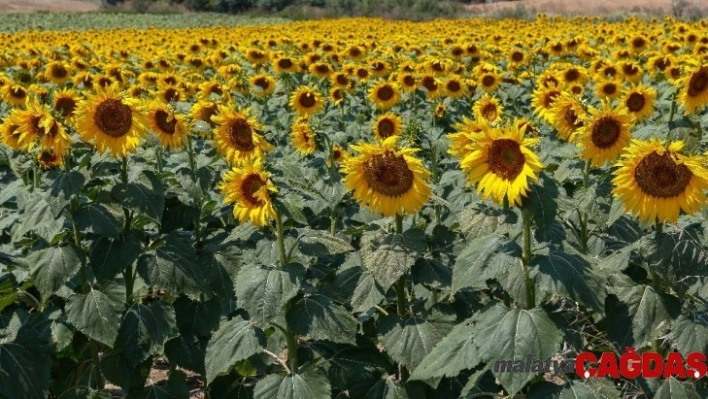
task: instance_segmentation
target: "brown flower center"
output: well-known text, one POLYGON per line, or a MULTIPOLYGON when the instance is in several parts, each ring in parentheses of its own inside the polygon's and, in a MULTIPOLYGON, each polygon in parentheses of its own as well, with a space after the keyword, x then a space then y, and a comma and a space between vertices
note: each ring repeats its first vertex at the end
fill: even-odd
POLYGON ((218 108, 216 104, 212 104, 212 105, 202 108, 199 113, 199 119, 206 122, 210 124, 211 127, 215 127, 216 123, 211 120, 211 117, 217 113, 218 108))
POLYGON ((482 85, 486 87, 490 87, 494 85, 496 81, 495 77, 490 75, 487 75, 483 77, 482 81, 482 85))
POLYGON ((384 85, 377 90, 376 95, 377 93, 377 98, 382 101, 387 101, 393 98, 395 94, 394 90, 393 89, 390 85, 384 85))
POLYGON ((415 77, 414 77, 410 75, 406 75, 403 79, 403 83, 407 86, 411 87, 415 85, 416 84, 415 77))
POLYGON ((569 82, 573 82, 579 79, 580 78, 580 74, 578 70, 573 68, 574 69, 571 69, 567 70, 564 76, 566 81, 569 82))
POLYGON ((27 95, 27 93, 25 89, 21 87, 17 86, 10 88, 10 93, 12 97, 14 97, 18 99, 24 99, 27 95))
POLYGON ((593 126, 591 134, 591 140, 595 146, 601 149, 609 148, 616 142, 620 135, 621 129, 621 123, 614 118, 609 116, 602 116, 593 126))
POLYGON ((241 184, 241 188, 243 195, 248 202, 254 206, 263 206, 263 201, 259 198, 254 195, 265 185, 265 183, 258 174, 250 174, 246 177, 245 177, 241 184))
POLYGON ((695 97, 701 95, 705 91, 708 86, 708 70, 701 70, 698 72, 693 74, 689 82, 688 89, 688 96, 695 97))
POLYGON ((583 126, 583 122, 578 120, 578 118, 573 107, 569 106, 570 107, 567 107, 564 113, 564 118, 567 124, 572 127, 573 131, 583 126))
POLYGON ((434 78, 433 78, 429 76, 425 76, 427 77, 423 77, 422 84, 428 91, 433 91, 437 90, 438 86, 438 85, 434 78))
POLYGON ((632 46, 636 48, 641 48, 645 46, 646 42, 643 38, 639 37, 636 37, 632 42, 632 46))
POLYGON ((481 113, 484 118, 490 121, 496 120, 496 119, 498 115, 498 110, 496 105, 492 103, 488 103, 482 108, 481 113))
POLYGON ((345 75, 341 74, 340 74, 336 76, 336 80, 338 84, 342 86, 346 86, 349 84, 349 80, 345 75))
POLYGON ((623 70, 624 74, 628 76, 632 76, 636 75, 639 71, 639 70, 635 65, 630 63, 631 64, 624 64, 623 66, 623 70))
POLYGON ((391 197, 399 197, 408 192, 413 185, 414 176, 412 171, 408 167, 403 155, 396 156, 392 152, 388 151, 386 153, 373 156, 364 163, 364 177, 368 184, 375 192, 391 197))
POLYGON ((305 93, 301 93, 298 99, 298 102, 302 107, 307 108, 311 108, 315 106, 316 104, 316 98, 314 94, 310 92, 303 92, 305 93))
POLYGON ((163 94, 163 98, 166 102, 179 101, 180 97, 180 94, 178 90, 174 88, 168 88, 164 90, 163 94))
POLYGON ((241 151, 252 151, 255 147, 252 135, 252 128, 246 119, 240 118, 230 122, 228 126, 228 136, 231 143, 235 148, 241 151))
POLYGON ((383 139, 385 139, 393 135, 395 131, 395 123, 387 118, 380 121, 377 126, 379 136, 383 139))
POLYGON ((449 81, 446 86, 446 88, 449 92, 454 93, 456 93, 460 91, 462 87, 460 83, 458 81, 452 80, 454 81, 449 81))
POLYGON ((514 179, 522 172, 525 161, 525 157, 521 151, 520 146, 516 141, 509 139, 498 139, 493 141, 489 150, 488 159, 489 167, 492 172, 503 179, 509 181, 514 179))
POLYGON ((77 105, 76 101, 71 98, 67 97, 62 97, 56 100, 55 108, 64 118, 71 116, 74 112, 77 105))
POLYGON ((101 132, 112 137, 117 138, 121 137, 128 133, 132 125, 132 109, 127 105, 123 104, 120 100, 114 99, 107 99, 100 103, 96 108, 94 116, 94 122, 101 132))
POLYGON ((270 82, 264 77, 260 77, 256 79, 255 78, 254 83, 255 85, 263 89, 263 90, 267 90, 269 88, 270 84, 270 82))
POLYGON ((65 78, 68 74, 68 72, 64 66, 57 64, 52 66, 51 72, 53 77, 60 79, 65 78))
POLYGON ((523 61, 524 57, 524 54, 518 51, 514 51, 511 57, 514 62, 519 62, 523 61))
POLYGON ((646 100, 643 94, 635 92, 630 94, 630 95, 627 99, 626 104, 628 108, 631 112, 640 112, 644 107, 646 103, 646 100))
POLYGON ((693 174, 685 165, 675 163, 668 151, 660 156, 656 151, 644 157, 637 166, 634 173, 635 180, 643 192, 654 197, 663 198, 668 198, 675 197, 683 193, 686 188, 689 184, 693 174))
POLYGON ((175 133, 176 129, 177 121, 174 117, 169 121, 169 114, 163 110, 157 110, 154 116, 156 125, 163 133, 171 135, 175 133))
POLYGON ((367 78, 369 75, 369 71, 363 68, 359 68, 356 73, 358 78, 363 79, 367 78))
POLYGON ((293 66, 293 62, 288 58, 283 58, 278 61, 278 66, 283 69, 288 69, 292 67, 293 66))
POLYGON ((609 96, 615 94, 617 91, 617 85, 614 83, 607 83, 603 85, 602 90, 604 94, 609 96))
POLYGON ((544 96, 543 101, 544 107, 549 110, 552 106, 556 98, 561 95, 560 91, 554 90, 549 92, 544 96))

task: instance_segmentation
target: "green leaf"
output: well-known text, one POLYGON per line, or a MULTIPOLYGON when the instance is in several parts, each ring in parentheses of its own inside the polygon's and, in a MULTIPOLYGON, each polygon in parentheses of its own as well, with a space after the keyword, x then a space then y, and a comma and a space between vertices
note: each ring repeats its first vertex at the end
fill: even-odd
POLYGON ((276 205, 280 204, 282 206, 277 208, 283 210, 285 215, 296 222, 304 225, 308 225, 308 221, 303 211, 303 209, 305 206, 303 198, 296 194, 291 192, 288 196, 280 197, 279 198, 276 205))
POLYGON ((87 231, 110 238, 117 239, 120 234, 116 223, 118 223, 111 213, 103 206, 99 204, 89 204, 74 212, 73 219, 81 231, 87 231))
POLYGON ((76 294, 72 295, 67 299, 66 312, 69 322, 78 330, 90 338, 99 342, 112 348, 118 335, 119 326, 116 320, 120 319, 123 309, 123 299, 114 295, 108 295, 100 291, 92 290, 86 294, 76 294))
POLYGON ((598 399, 619 398, 622 396, 610 379, 592 379, 583 381, 574 380, 570 381, 563 386, 558 399, 598 399))
POLYGON ((556 200, 560 195, 558 187, 556 182, 544 174, 540 175, 539 184, 532 184, 528 194, 528 198, 524 202, 528 207, 536 229, 534 233, 536 239, 542 242, 547 242, 551 240, 551 226, 555 220, 558 209, 558 204, 556 200))
POLYGON ((604 310, 604 300, 606 293, 604 279, 592 270, 591 264, 578 255, 573 255, 560 252, 551 252, 550 254, 535 257, 531 262, 533 269, 531 274, 539 290, 565 297, 581 303, 590 309, 601 312, 604 310))
POLYGON ((31 266, 30 273, 35 284, 42 296, 42 300, 45 301, 53 294, 62 287, 79 271, 81 264, 79 256, 79 251, 73 244, 60 247, 52 247, 34 252, 28 256, 27 261, 31 266))
POLYGON ((166 342, 164 348, 165 354, 170 363, 205 376, 205 360, 206 348, 208 344, 208 338, 203 338, 180 334, 166 342))
POLYGON ((396 361, 406 366, 413 371, 433 349, 433 348, 442 338, 440 333, 434 325, 419 317, 413 317, 403 320, 397 314, 390 314, 379 321, 377 332, 380 341, 389 355, 396 361))
POLYGON ((482 204, 476 204, 476 205, 465 209, 460 215, 460 230, 469 241, 478 238, 488 236, 494 233, 501 235, 507 234, 514 230, 519 222, 519 217, 514 211, 501 209, 496 207, 492 207, 482 204))
POLYGON ((655 392, 654 399, 671 399, 675 398, 698 399, 699 397, 693 388, 691 382, 682 382, 673 377, 664 380, 659 389, 655 392))
POLYGON ((120 272, 133 264, 139 257, 142 251, 141 241, 134 235, 128 235, 117 239, 113 239, 102 237, 92 243, 89 259, 89 263, 97 280, 100 281, 110 280, 120 272))
POLYGON ((152 363, 152 359, 150 358, 136 366, 118 349, 114 349, 103 354, 100 361, 100 369, 108 381, 123 388, 126 392, 135 389, 142 389, 151 369, 152 363))
POLYGON ((28 232, 34 232, 39 236, 49 242, 51 242, 54 236, 63 230, 65 218, 62 216, 55 217, 49 204, 46 199, 45 194, 39 193, 31 193, 28 197, 25 206, 22 221, 19 227, 13 234, 13 238, 18 241, 28 232))
POLYGON ((256 327, 252 322, 237 317, 222 325, 213 335, 207 347, 205 360, 207 385, 211 383, 219 374, 226 372, 237 362, 253 355, 261 352, 266 345, 266 337, 262 330, 256 327))
POLYGON ((14 337, 4 337, 0 333, 0 396, 9 399, 45 399, 49 396, 50 374, 52 363, 49 341, 43 337, 29 324, 24 324, 19 329, 14 337))
POLYGON ((373 233, 369 232, 362 234, 360 254, 365 268, 373 275, 384 290, 389 288, 414 265, 416 259, 422 252, 425 240, 424 233, 416 229, 412 229, 402 235, 396 234, 382 234, 378 232, 373 233), (421 232, 423 235, 421 244, 421 232))
POLYGON ((221 313, 221 305, 216 297, 206 301, 195 301, 182 294, 173 304, 175 312, 177 326, 181 334, 186 336, 190 335, 205 336, 210 336, 212 330, 218 326, 221 313))
POLYGON ((149 383, 139 395, 130 394, 127 399, 137 398, 144 399, 190 399, 190 394, 186 382, 186 374, 178 369, 170 371, 167 383, 159 385, 154 382, 149 383))
POLYGON ((314 340, 328 340, 337 343, 347 343, 354 344, 358 323, 345 309, 336 304, 329 298, 322 295, 313 295, 311 296, 302 298, 296 301, 286 315, 288 325, 295 334, 306 336, 314 340))
POLYGON ((663 282, 667 283, 679 293, 684 293, 688 288, 686 278, 695 275, 706 276, 708 268, 708 251, 702 243, 700 237, 700 233, 697 229, 697 225, 691 225, 678 232, 655 234, 643 237, 640 246, 640 252, 646 255, 650 268, 661 276, 663 282))
POLYGON ((643 347, 662 335, 669 328, 670 322, 678 316, 680 307, 678 300, 674 297, 658 292, 648 285, 622 286, 616 292, 617 297, 609 296, 606 303, 607 310, 606 315, 609 323, 607 330, 610 338, 621 346, 643 347))
POLYGON ((386 299, 385 292, 377 282, 372 274, 366 271, 360 274, 358 282, 352 295, 350 303, 354 312, 365 312, 379 304, 382 300, 386 299))
POLYGON ((154 173, 148 170, 143 170, 135 183, 122 184, 118 184, 111 189, 111 194, 116 201, 123 206, 139 210, 158 224, 162 218, 165 203, 164 190, 160 181, 154 173))
POLYGON ((55 217, 59 215, 67 204, 71 201, 72 197, 80 193, 83 187, 85 180, 84 176, 80 172, 76 171, 65 172, 49 172, 47 178, 52 180, 49 193, 46 199, 50 206, 55 217))
POLYGON ((478 350, 474 343, 475 336, 473 327, 475 319, 474 318, 459 324, 428 353, 416 368, 410 378, 412 380, 428 380, 433 378, 450 377, 456 376, 463 370, 468 369, 472 369, 478 365, 481 360, 478 353, 478 350))
POLYGON ((435 287, 449 287, 452 282, 452 271, 450 267, 438 260, 425 258, 418 258, 413 267, 411 273, 411 279, 413 282, 426 284, 435 287))
POLYGON ((272 374, 261 380, 256 383, 254 394, 254 399, 331 399, 331 386, 325 374, 316 369, 302 374, 291 374, 283 376, 272 374))
POLYGON ((299 229, 300 238, 300 242, 306 244, 320 244, 324 246, 328 252, 331 255, 353 251, 354 249, 349 242, 341 238, 333 236, 327 232, 319 230, 305 229, 299 229))
POLYGON ((624 247, 612 254, 603 258, 599 261, 598 266, 602 271, 608 273, 621 272, 628 268, 630 260, 632 255, 632 251, 636 249, 638 245, 633 245, 629 245, 624 247))
POLYGON ((306 270, 301 264, 291 263, 281 267, 267 266, 251 264, 244 265, 239 272, 236 282, 236 290, 238 306, 246 310, 252 320, 263 327, 281 313, 284 305, 292 298, 296 296, 301 285, 304 280, 306 270))
POLYGON ((697 313, 692 317, 681 315, 677 318, 670 334, 670 338, 675 348, 681 353, 686 354, 694 352, 702 352, 704 353, 708 351, 708 315, 701 313, 697 313))
POLYGON ((497 279, 505 271, 510 268, 520 269, 520 263, 521 250, 517 244, 509 242, 503 237, 494 233, 489 235, 472 240, 456 259, 452 275, 452 292, 455 293, 466 287, 481 288, 487 288, 486 281, 492 279, 497 279))
POLYGON ((152 253, 145 254, 138 260, 138 269, 145 280, 150 284, 166 290, 182 293, 200 293, 204 291, 202 280, 202 268, 197 265, 195 250, 190 240, 180 237, 177 232, 172 232, 165 239, 165 243, 152 253))
POLYGON ((171 306, 163 301, 159 301, 149 305, 137 304, 132 305, 122 319, 115 343, 115 348, 120 348, 127 359, 134 366, 140 364, 152 355, 162 354, 164 344, 176 331, 176 324, 174 310, 171 306))
MULTIPOLYGON (((528 355, 535 360, 543 360, 552 356, 559 350, 563 335, 542 308, 534 308, 529 310, 517 308, 509 311, 502 317, 498 319, 498 310, 493 308, 489 311, 496 319, 486 319, 484 323, 480 323, 476 333, 480 348, 480 354, 483 360, 493 366, 496 362, 505 362, 507 367, 512 366, 515 361, 526 361, 528 355)), ((504 388, 512 395, 518 392, 538 373, 528 372, 513 373, 501 371, 501 363, 498 370, 493 370, 494 374, 504 388)))
POLYGON ((409 399, 409 396, 405 388, 400 383, 389 378, 386 378, 379 381, 366 392, 366 399, 409 399))

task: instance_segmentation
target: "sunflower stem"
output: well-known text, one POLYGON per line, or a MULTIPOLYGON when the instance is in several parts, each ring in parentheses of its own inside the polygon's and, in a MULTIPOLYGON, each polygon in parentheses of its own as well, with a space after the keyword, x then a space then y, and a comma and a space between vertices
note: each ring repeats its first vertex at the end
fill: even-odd
MULTIPOLYGON (((673 122, 677 106, 676 101, 676 97, 678 93, 678 90, 672 97, 672 102, 671 102, 669 118, 668 124, 671 125, 672 121, 673 122)), ((669 126, 669 129, 671 129, 671 126, 669 126)))
POLYGON ((662 234, 663 230, 663 223, 658 220, 656 220, 655 225, 655 231, 656 235, 658 235, 662 234))
POLYGON ((120 168, 121 178, 121 182, 126 185, 128 184, 128 173, 127 175, 128 167, 128 158, 127 153, 122 159, 121 170, 120 168))
POLYGON ((105 384, 100 367, 99 347, 97 342, 92 339, 90 345, 92 356, 92 360, 94 364, 94 368, 95 374, 96 384, 99 390, 102 390, 105 386, 105 384))
POLYGON ((284 230, 281 213, 276 211, 276 226, 277 240, 281 266, 285 266, 288 261, 287 251, 286 253, 284 238, 284 230))
POLYGON ((531 259, 531 220, 529 208, 525 206, 522 208, 523 230, 523 243, 522 266, 522 270, 525 282, 526 290, 526 309, 532 309, 535 305, 535 288, 529 274, 529 267, 531 259))
POLYGON ((162 147, 158 146, 156 148, 156 164, 158 176, 162 174, 163 160, 163 152, 162 147))
POLYGON ((190 169, 193 177, 195 176, 196 167, 194 154, 191 136, 187 135, 187 146, 189 162, 190 169))
MULTIPOLYGON (((580 210, 580 228, 581 226, 580 238, 581 244, 584 251, 587 251, 588 247, 588 233, 587 229, 588 215, 587 211, 583 210, 580 210)), ((589 186, 589 176, 591 165, 590 161, 585 161, 585 165, 583 171, 583 188, 587 190, 589 186)))
POLYGON ((35 165, 33 169, 33 187, 34 189, 38 189, 40 184, 40 177, 41 169, 39 165, 35 165))
MULTIPOLYGON (((397 297, 397 312, 399 316, 404 317, 407 315, 407 310, 406 281, 406 276, 404 273, 395 284, 395 286, 397 297)), ((395 233, 401 235, 403 232, 403 214, 396 214, 395 219, 395 233)))
MULTIPOLYGON (((276 323, 270 323, 274 326, 280 330, 286 338, 287 343, 288 355, 288 361, 290 364, 290 372, 297 372, 297 354, 298 344, 296 335, 286 328, 276 323)), ((291 304, 290 300, 285 308, 289 308, 291 304)))
MULTIPOLYGON (((433 181, 437 184, 439 180, 438 161, 437 150, 432 141, 430 141, 431 159, 432 173, 433 181)), ((440 207, 438 204, 434 204, 434 209, 435 221, 436 225, 440 225, 441 222, 440 207)), ((433 126, 435 122, 433 117, 433 126)))

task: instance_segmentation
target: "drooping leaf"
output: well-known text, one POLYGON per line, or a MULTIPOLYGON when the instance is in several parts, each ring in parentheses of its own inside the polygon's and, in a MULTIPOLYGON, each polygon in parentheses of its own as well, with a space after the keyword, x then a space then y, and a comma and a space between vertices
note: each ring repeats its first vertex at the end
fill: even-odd
POLYGON ((671 332, 670 337, 673 344, 680 353, 686 354, 694 352, 702 352, 704 353, 708 351, 708 315, 699 312, 692 317, 681 315, 677 318, 671 332))
POLYGON ((323 231, 310 229, 299 229, 300 241, 303 244, 308 244, 312 245, 317 244, 321 245, 326 249, 328 253, 333 255, 341 253, 349 252, 354 250, 350 243, 342 238, 337 237, 323 231))
POLYGON ((387 353, 396 361, 406 366, 413 371, 433 349, 433 348, 441 339, 442 335, 434 325, 419 317, 413 317, 403 320, 396 314, 390 314, 379 321, 377 329, 379 339, 387 353))
POLYGON ((83 187, 85 180, 84 176, 79 172, 75 170, 67 172, 62 171, 58 172, 49 172, 47 177, 51 182, 49 194, 46 198, 52 210, 53 215, 56 217, 60 214, 66 205, 71 201, 72 197, 80 193, 83 187))
POLYGON ((154 221, 159 223, 162 217, 165 204, 164 189, 158 177, 152 172, 148 170, 143 170, 136 182, 132 182, 127 184, 116 184, 110 193, 116 201, 123 206, 139 210, 154 221))
POLYGON ((218 326, 221 313, 221 305, 216 297, 206 301, 196 301, 182 295, 172 304, 175 310, 176 322, 178 328, 181 334, 185 336, 195 335, 200 336, 209 336, 212 329, 218 326))
POLYGON ((137 304, 132 305, 122 319, 115 343, 116 348, 120 348, 127 360, 135 367, 153 355, 162 354, 165 342, 177 332, 174 309, 162 300, 149 305, 137 304))
POLYGON ((114 292, 105 293, 97 290, 92 290, 86 294, 74 294, 67 299, 66 312, 68 320, 76 329, 92 339, 112 348, 118 335, 119 323, 123 309, 123 301, 120 296, 116 296, 114 292))
POLYGON ((297 294, 300 286, 305 276, 305 269, 301 264, 291 263, 281 267, 267 266, 252 264, 244 265, 239 272, 236 282, 236 293, 239 306, 246 310, 252 320, 256 321, 259 325, 264 326, 280 314, 284 305, 297 294))
POLYGON ((556 182, 544 174, 540 175, 539 184, 532 184, 528 194, 528 198, 523 200, 531 213, 531 217, 535 226, 534 235, 539 241, 546 242, 551 240, 550 230, 551 226, 555 220, 558 209, 557 199, 559 196, 559 190, 556 182))
POLYGON ((33 232, 49 242, 51 242, 54 236, 61 232, 64 227, 65 217, 61 214, 55 217, 44 193, 31 193, 28 197, 21 223, 17 230, 13 234, 14 239, 18 240, 29 232, 33 232))
POLYGON ((218 375, 227 371, 237 362, 260 352, 266 345, 266 337, 262 330, 256 327, 252 322, 237 317, 223 325, 214 333, 207 347, 205 360, 207 384, 210 384, 218 375))
POLYGON ((644 237, 640 244, 641 253, 646 255, 650 268, 660 275, 664 282, 670 284, 673 289, 680 293, 685 292, 688 288, 686 278, 693 276, 708 276, 708 251, 701 241, 696 225, 691 225, 678 232, 663 233, 644 237))
POLYGON ((75 246, 71 245, 52 247, 33 252, 28 256, 27 260, 31 267, 30 273, 35 285, 42 295, 42 299, 46 301, 50 295, 54 293, 67 283, 79 270, 81 266, 79 251, 75 246))
POLYGON ((674 377, 670 377, 664 380, 659 388, 655 393, 654 398, 657 399, 670 399, 677 398, 698 399, 699 397, 689 382, 681 382, 674 377))
POLYGON ((452 280, 452 270, 448 265, 435 259, 423 258, 418 258, 413 267, 411 273, 411 280, 418 283, 427 284, 434 287, 450 287, 452 280))
POLYGON ((465 249, 459 254, 453 267, 452 282, 452 292, 454 293, 466 287, 479 288, 487 288, 486 281, 490 279, 498 279, 507 269, 516 267, 520 271, 520 248, 517 244, 508 241, 503 237, 493 233, 470 241, 465 249))
POLYGON ((578 302, 595 311, 603 311, 606 293, 604 279, 593 270, 590 263, 578 255, 573 255, 561 252, 551 252, 550 254, 535 257, 532 262, 532 275, 539 289, 548 293, 563 296, 578 302))
POLYGON ((365 271, 359 275, 359 279, 350 302, 354 312, 365 312, 379 304, 385 297, 385 292, 377 282, 372 274, 367 271, 365 271))
POLYGON ((501 235, 508 233, 516 229, 519 222, 519 218, 516 212, 488 206, 481 204, 477 205, 466 209, 460 215, 460 229, 467 239, 471 240, 490 235, 494 233, 501 235))
POLYGON ((49 340, 41 335, 31 324, 23 324, 15 334, 7 336, 0 335, 0 396, 10 399, 43 399, 48 397, 50 382, 50 373, 52 362, 49 340))
POLYGON ((357 321, 344 308, 336 304, 329 298, 322 295, 312 295, 298 300, 293 304, 286 316, 289 328, 296 334, 306 336, 314 340, 328 340, 337 343, 347 343, 354 344, 357 330, 357 321))
POLYGON ((420 238, 418 233, 406 235, 392 234, 383 234, 378 233, 366 233, 362 236, 360 253, 365 269, 371 273, 385 291, 389 288, 403 275, 410 270, 419 254, 422 252, 420 238))
POLYGON ((171 232, 165 239, 165 243, 155 251, 144 254, 138 261, 138 270, 148 283, 163 289, 183 293, 198 293, 203 292, 203 276, 196 262, 196 254, 192 243, 175 232, 171 232))
POLYGON ((149 374, 152 364, 152 358, 149 358, 135 366, 124 354, 120 349, 114 349, 103 354, 100 360, 100 369, 108 381, 123 388, 125 391, 129 391, 142 388, 149 374))
POLYGON ((135 262, 142 253, 142 248, 140 240, 133 234, 115 239, 102 237, 93 242, 89 256, 89 263, 98 281, 110 280, 117 274, 135 262))
POLYGON ((105 207, 99 204, 89 204, 82 207, 73 214, 73 219, 81 231, 88 231, 108 238, 117 239, 119 235, 119 232, 116 219, 114 217, 105 207))
POLYGON ((291 374, 283 376, 272 374, 257 382, 254 393, 254 399, 331 399, 331 386, 325 374, 318 370, 314 369, 302 374, 291 374))

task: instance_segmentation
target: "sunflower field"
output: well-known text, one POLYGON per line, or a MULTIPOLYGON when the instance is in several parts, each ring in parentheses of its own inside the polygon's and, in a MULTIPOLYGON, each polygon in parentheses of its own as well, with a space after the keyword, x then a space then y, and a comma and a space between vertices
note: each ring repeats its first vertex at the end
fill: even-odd
POLYGON ((10 399, 59 398, 282 398, 440 398, 533 397, 537 398, 708 397, 706 378, 626 378, 618 375, 587 379, 573 371, 497 370, 498 362, 574 358, 581 353, 653 353, 659 356, 708 352, 708 137, 708 21, 627 18, 620 22, 539 15, 535 21, 468 19, 419 23, 373 19, 328 20, 253 26, 46 31, 29 29, 0 35, 0 397, 10 399), (166 369, 166 378, 154 379, 155 367, 166 369))

